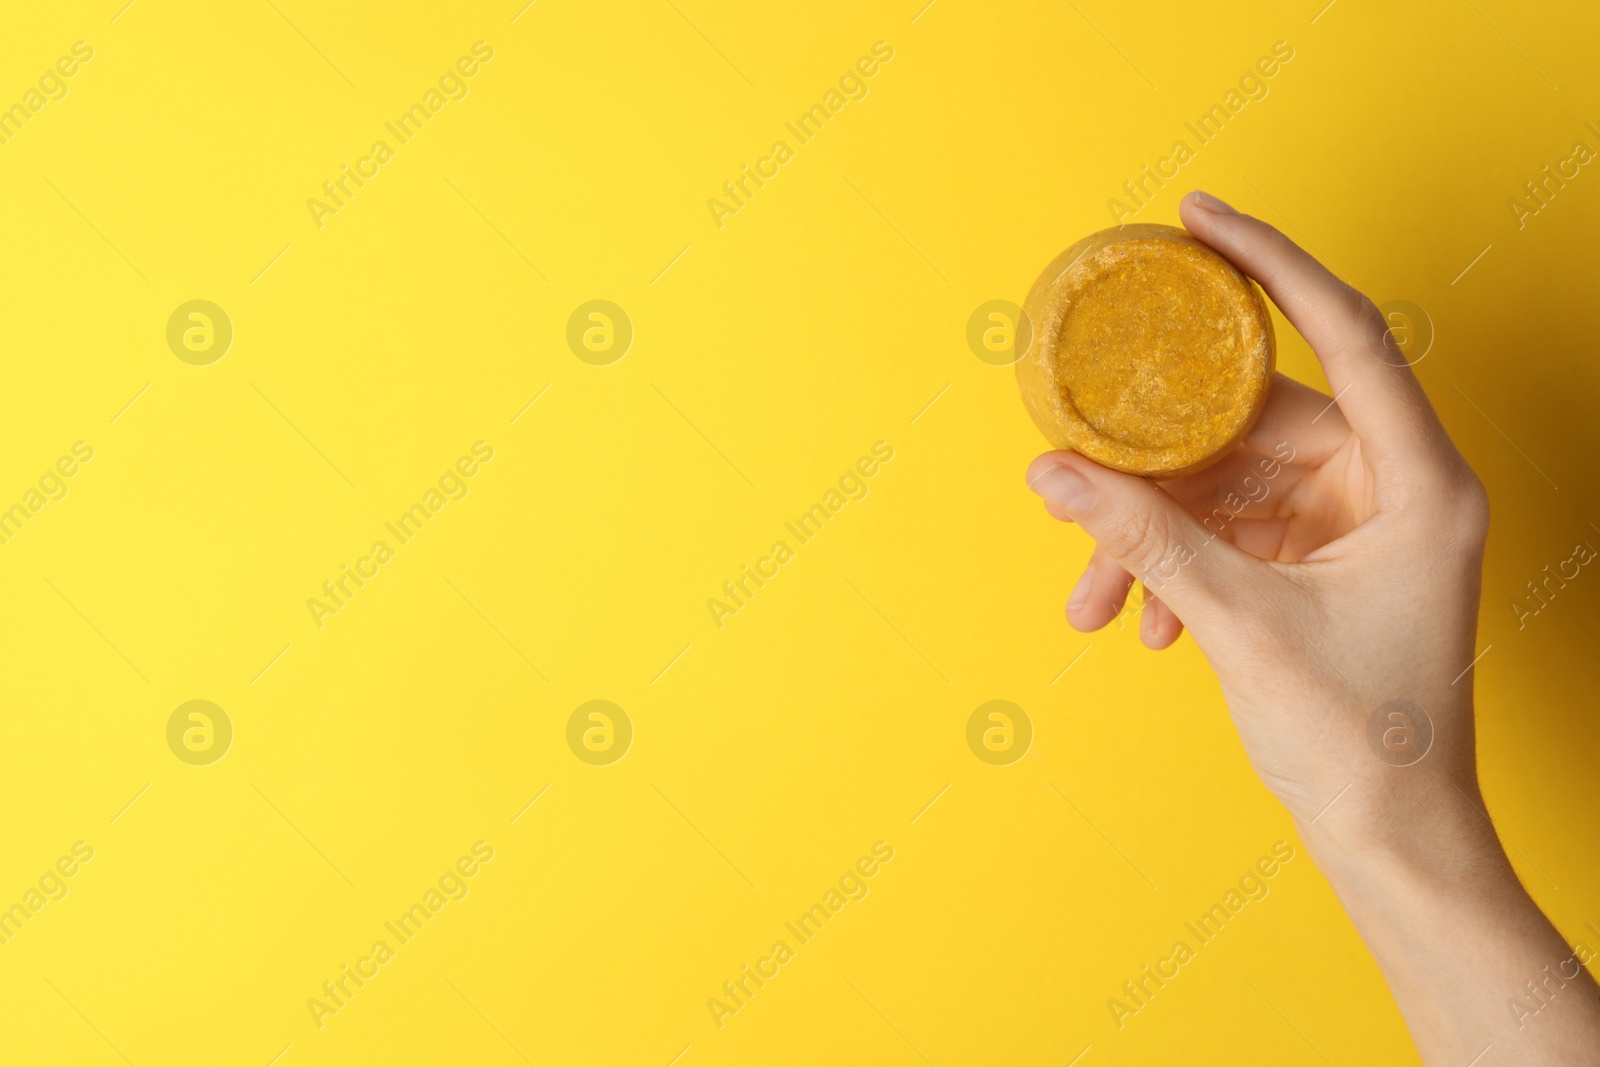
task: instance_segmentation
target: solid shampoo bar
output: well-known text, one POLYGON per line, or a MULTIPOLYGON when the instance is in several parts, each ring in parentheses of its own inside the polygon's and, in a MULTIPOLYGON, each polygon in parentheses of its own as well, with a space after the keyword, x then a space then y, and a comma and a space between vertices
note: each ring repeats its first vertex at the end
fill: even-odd
POLYGON ((1192 473, 1214 463, 1248 432, 1264 406, 1276 359, 1272 321, 1258 289, 1234 265, 1178 227, 1133 223, 1090 235, 1066 250, 1044 270, 1029 293, 1024 309, 1032 325, 1033 343, 1017 365, 1018 384, 1027 411, 1053 446, 1078 452, 1106 466, 1126 472, 1163 478, 1192 473))

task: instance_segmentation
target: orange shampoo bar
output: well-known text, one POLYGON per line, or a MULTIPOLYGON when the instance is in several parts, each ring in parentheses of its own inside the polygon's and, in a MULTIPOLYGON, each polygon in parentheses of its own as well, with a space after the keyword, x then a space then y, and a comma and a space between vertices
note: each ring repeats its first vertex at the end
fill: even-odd
POLYGON ((1090 235, 1067 249, 1042 272, 1023 306, 1032 328, 1032 344, 1016 366, 1018 383, 1025 408, 1053 447, 1076 451, 1112 469, 1160 479, 1197 472, 1219 459, 1249 432, 1264 407, 1276 363, 1272 321, 1258 288, 1232 264, 1181 228, 1152 224, 1131 224, 1090 235))

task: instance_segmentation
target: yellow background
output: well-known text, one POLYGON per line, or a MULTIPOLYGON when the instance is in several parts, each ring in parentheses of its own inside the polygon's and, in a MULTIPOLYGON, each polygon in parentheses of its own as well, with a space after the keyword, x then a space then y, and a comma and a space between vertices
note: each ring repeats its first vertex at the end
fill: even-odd
MULTIPOLYGON (((7 694, 0 758, 0 906, 20 898, 79 839, 96 855, 0 952, 1 1060, 77 1064, 681 1063, 1053 1064, 1415 1062, 1382 980, 1304 852, 1121 1031, 1105 1006, 1292 827, 1248 769, 1207 667, 1189 641, 1155 656, 1128 629, 1084 637, 1059 612, 1090 546, 1023 490, 1022 469, 1044 445, 1018 404, 1011 370, 981 363, 964 341, 968 314, 988 299, 1019 300, 1039 268, 1075 238, 1111 223, 1106 203, 1281 40, 1295 56, 1138 218, 1172 223, 1181 193, 1200 185, 1286 229, 1377 300, 1420 304, 1438 334, 1418 373, 1495 502, 1477 680, 1485 787, 1519 870, 1569 940, 1600 926, 1593 642, 1600 582, 1586 571, 1520 631, 1510 601, 1582 539, 1597 545, 1593 256, 1600 176, 1587 167, 1520 229, 1506 202, 1600 122, 1592 4, 1469 2, 1293 4, 871 2, 771 7, 690 0, 360 5, 99 0, 9 8, 0 42, 0 103, 16 102, 79 39, 96 53, 0 152, 4 220, 0 504, 19 500, 78 439, 96 454, 0 553, 7 694), (895 449, 869 488, 719 630, 705 604, 880 439, 895 449), (896 858, 720 1030, 705 1004, 880 839, 896 858), (305 1004, 480 839, 496 857, 321 1030, 305 1004), (480 439, 495 458, 321 630, 305 604, 480 439), (881 39, 895 58, 720 230, 705 204, 881 39), (480 39, 495 57, 320 230, 305 204, 480 39), (966 748, 967 716, 993 698, 1026 708, 1037 736, 1026 759, 994 768, 966 748), (591 298, 625 307, 636 337, 620 363, 591 367, 566 347, 567 316, 591 298), (592 698, 624 707, 636 736, 620 763, 586 766, 565 743, 568 715, 592 698), (190 767, 166 747, 167 717, 193 698, 225 708, 236 737, 220 763, 190 767), (220 362, 191 367, 166 347, 167 316, 193 298, 224 307, 236 334, 220 362)), ((1283 369, 1321 384, 1307 347, 1279 320, 1283 369)))

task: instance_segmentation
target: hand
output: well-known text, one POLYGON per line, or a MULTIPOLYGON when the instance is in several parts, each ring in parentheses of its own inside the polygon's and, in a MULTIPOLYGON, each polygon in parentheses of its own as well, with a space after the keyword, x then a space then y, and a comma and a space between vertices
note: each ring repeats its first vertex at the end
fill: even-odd
POLYGON ((1135 577, 1146 585, 1141 636, 1152 649, 1168 648, 1187 626, 1221 682, 1231 715, 1257 774, 1289 809, 1305 842, 1378 961, 1426 1063, 1457 1067, 1470 1062, 1565 1064, 1590 1063, 1600 1042, 1600 991, 1584 969, 1594 953, 1569 947, 1521 887, 1483 809, 1476 776, 1471 692, 1481 568, 1488 521, 1486 492, 1450 441, 1374 306, 1273 228, 1196 192, 1180 208, 1187 229, 1257 281, 1316 352, 1335 396, 1331 399, 1280 376, 1257 427, 1233 453, 1204 472, 1160 484, 1109 470, 1071 452, 1049 452, 1029 466, 1028 483, 1056 518, 1079 523, 1098 545, 1067 609, 1078 629, 1097 630, 1118 614, 1135 577))
POLYGON ((1079 630, 1097 630, 1117 615, 1135 577, 1145 584, 1141 639, 1154 650, 1171 646, 1186 625, 1217 674, 1239 733, 1258 775, 1304 825, 1349 787, 1326 819, 1361 834, 1390 823, 1395 812, 1442 796, 1477 801, 1470 696, 1481 564, 1488 519, 1486 492, 1450 441, 1376 308, 1272 227, 1197 193, 1180 208, 1187 229, 1258 281, 1318 354, 1338 401, 1278 375, 1262 418, 1235 452, 1198 474, 1160 483, 1108 470, 1072 452, 1048 452, 1029 467, 1028 483, 1057 518, 1076 521, 1099 543, 1068 605, 1068 618, 1079 630), (1399 774, 1394 764, 1411 759, 1402 744, 1385 762, 1368 744, 1368 725, 1374 715, 1392 743, 1430 744, 1425 759, 1399 774), (1417 706, 1426 720, 1402 704, 1400 720, 1378 710, 1394 700, 1417 706))

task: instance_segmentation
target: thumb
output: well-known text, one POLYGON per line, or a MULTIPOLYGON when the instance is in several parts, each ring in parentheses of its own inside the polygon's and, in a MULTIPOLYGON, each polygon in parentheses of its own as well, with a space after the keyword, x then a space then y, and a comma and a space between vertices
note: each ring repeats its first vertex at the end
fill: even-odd
POLYGON ((1028 487, 1059 511, 1071 516, 1103 549, 1162 599, 1191 629, 1225 613, 1229 598, 1253 577, 1246 571, 1254 559, 1199 525, 1171 496, 1145 478, 1111 470, 1074 453, 1057 451, 1040 456, 1028 469, 1028 487))

